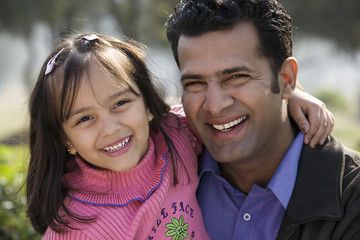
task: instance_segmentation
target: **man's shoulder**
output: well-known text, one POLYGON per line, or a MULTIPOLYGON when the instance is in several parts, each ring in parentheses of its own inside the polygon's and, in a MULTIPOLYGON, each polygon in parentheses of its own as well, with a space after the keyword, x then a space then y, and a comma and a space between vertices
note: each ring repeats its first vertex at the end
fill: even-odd
POLYGON ((323 145, 318 145, 314 148, 310 148, 309 146, 304 144, 303 149, 303 153, 310 155, 324 156, 328 156, 331 157, 336 156, 346 158, 346 160, 351 160, 355 162, 355 164, 360 165, 360 152, 354 150, 350 148, 349 148, 340 142, 335 136, 331 135, 330 135, 323 145))
POLYGON ((360 152, 357 151, 348 147, 343 144, 335 137, 331 135, 330 134, 328 142, 324 145, 329 147, 325 150, 333 152, 341 157, 342 161, 344 161, 344 170, 346 175, 348 171, 353 171, 360 172, 360 152))
POLYGON ((327 140, 323 146, 318 146, 312 150, 309 146, 304 145, 303 150, 303 155, 305 155, 310 165, 316 165, 319 160, 323 166, 333 166, 333 169, 328 173, 337 171, 343 179, 343 187, 345 187, 355 180, 355 181, 360 182, 360 152, 354 150, 348 147, 343 144, 334 136, 330 135, 327 140), (337 170, 334 169, 337 168, 337 170))
POLYGON ((343 185, 343 189, 345 190, 352 186, 356 187, 358 192, 360 191, 360 153, 352 149, 348 148, 344 146, 344 160, 343 185))
POLYGON ((360 152, 356 151, 345 146, 344 147, 344 151, 345 157, 347 160, 348 161, 353 161, 355 165, 360 166, 360 152))
POLYGON ((342 239, 353 239, 352 233, 359 233, 360 207, 359 203, 360 199, 360 153, 346 147, 337 139, 333 136, 330 136, 324 145, 311 148, 305 144, 303 147, 296 182, 291 198, 286 211, 286 220, 280 230, 281 234, 285 234, 289 226, 303 225, 302 228, 298 228, 298 232, 311 239, 309 236, 319 236, 319 231, 328 234, 322 239, 329 239, 333 236, 342 236, 342 239))

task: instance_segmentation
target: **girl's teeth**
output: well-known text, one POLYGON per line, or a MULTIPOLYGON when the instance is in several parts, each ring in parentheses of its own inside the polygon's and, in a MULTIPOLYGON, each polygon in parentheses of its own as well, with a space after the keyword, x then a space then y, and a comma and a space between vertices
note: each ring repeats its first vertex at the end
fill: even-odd
POLYGON ((104 148, 103 150, 107 152, 111 152, 119 150, 122 148, 129 142, 130 138, 129 136, 128 138, 127 138, 120 143, 114 146, 104 148))
POLYGON ((245 120, 246 118, 247 117, 242 117, 238 119, 222 125, 212 125, 213 127, 214 128, 221 131, 226 131, 230 129, 230 128, 235 126, 239 124, 245 120))

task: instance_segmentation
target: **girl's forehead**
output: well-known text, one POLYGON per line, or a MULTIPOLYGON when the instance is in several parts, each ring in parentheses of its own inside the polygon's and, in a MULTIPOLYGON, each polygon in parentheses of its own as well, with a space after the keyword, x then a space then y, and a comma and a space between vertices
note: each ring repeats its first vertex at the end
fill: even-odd
POLYGON ((121 80, 116 80, 108 75, 107 73, 104 73, 103 69, 94 67, 89 70, 86 74, 82 76, 81 83, 79 87, 78 91, 75 96, 73 106, 71 107, 72 111, 75 109, 92 106, 107 106, 117 99, 121 96, 129 96, 126 94, 132 93, 132 88, 136 91, 133 86, 126 84, 126 82, 121 80))
POLYGON ((95 90, 100 89, 107 87, 111 91, 131 88, 133 90, 138 93, 140 92, 138 87, 131 75, 131 73, 120 64, 115 65, 111 65, 114 69, 109 70, 105 65, 105 67, 98 63, 91 66, 85 73, 82 78, 81 84, 85 84, 89 86, 95 90))

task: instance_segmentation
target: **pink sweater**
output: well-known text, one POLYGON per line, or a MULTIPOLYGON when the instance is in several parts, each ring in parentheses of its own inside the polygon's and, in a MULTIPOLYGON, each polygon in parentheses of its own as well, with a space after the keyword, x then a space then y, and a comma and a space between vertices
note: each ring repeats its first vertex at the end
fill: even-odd
MULTIPOLYGON (((88 223, 77 222, 67 217, 71 225, 79 230, 66 229, 66 234, 57 234, 49 227, 42 239, 141 239, 209 239, 204 226, 200 209, 197 202, 195 192, 198 184, 197 165, 197 158, 194 148, 195 141, 184 125, 180 130, 164 126, 168 134, 172 140, 187 170, 179 163, 178 172, 179 183, 174 187, 173 182, 173 175, 169 159, 168 148, 161 133, 151 133, 149 139, 149 146, 147 154, 136 167, 124 172, 116 172, 92 169, 79 158, 75 159, 79 168, 74 172, 68 174, 64 177, 71 185, 71 190, 68 196, 64 201, 67 207, 72 211, 82 216, 95 217, 95 221, 88 223)), ((170 125, 177 126, 177 120, 172 115, 165 120, 170 125)))

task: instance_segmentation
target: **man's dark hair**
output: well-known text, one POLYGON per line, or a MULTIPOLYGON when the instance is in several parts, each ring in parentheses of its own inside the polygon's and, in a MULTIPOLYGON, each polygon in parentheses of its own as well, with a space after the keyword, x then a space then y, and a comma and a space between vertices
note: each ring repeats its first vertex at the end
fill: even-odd
POLYGON ((278 1, 272 0, 183 0, 175 7, 173 15, 171 14, 166 24, 167 37, 172 49, 175 60, 179 67, 178 50, 178 42, 181 35, 188 36, 198 36, 205 33, 221 30, 230 29, 240 22, 248 22, 253 24, 257 30, 260 44, 259 51, 262 55, 268 58, 271 64, 275 77, 279 71, 284 60, 292 55, 292 24, 291 19, 283 7, 278 1))

